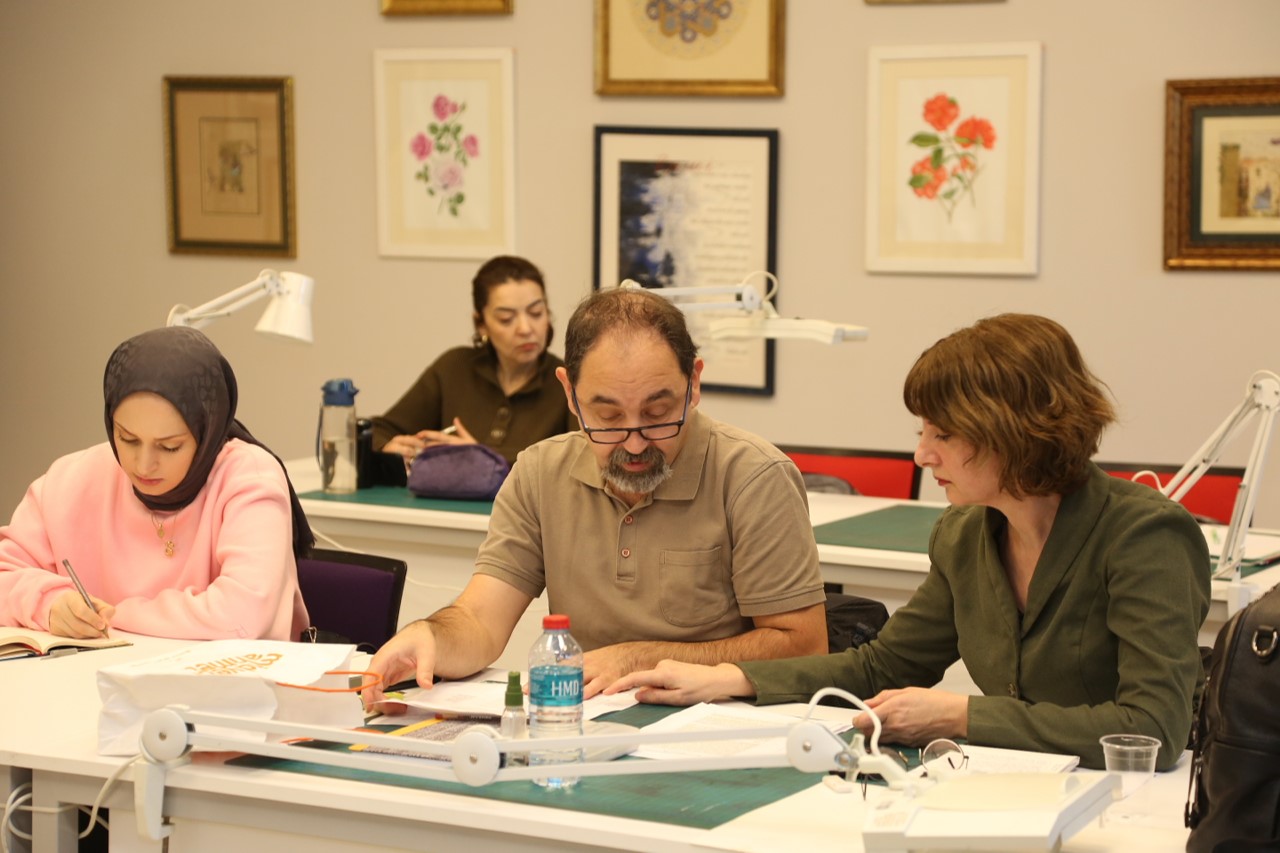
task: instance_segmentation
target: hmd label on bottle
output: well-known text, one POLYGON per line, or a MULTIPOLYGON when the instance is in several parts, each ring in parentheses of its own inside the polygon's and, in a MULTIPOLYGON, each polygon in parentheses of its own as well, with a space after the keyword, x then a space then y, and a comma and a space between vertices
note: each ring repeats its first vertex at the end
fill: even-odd
POLYGON ((576 705, 581 702, 583 675, 583 669, 558 666, 543 666, 534 668, 531 672, 530 699, 532 703, 545 706, 565 706, 576 705))

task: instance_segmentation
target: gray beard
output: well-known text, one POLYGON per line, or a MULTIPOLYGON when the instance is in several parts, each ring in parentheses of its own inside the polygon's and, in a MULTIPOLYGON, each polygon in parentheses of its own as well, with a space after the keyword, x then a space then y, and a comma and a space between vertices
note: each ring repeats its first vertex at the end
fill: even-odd
POLYGON ((652 492, 663 482, 671 476, 672 470, 666 458, 659 449, 651 445, 640 454, 633 455, 621 447, 616 448, 609 457, 608 463, 602 471, 602 479, 616 491, 625 494, 647 494, 652 492), (645 462, 650 466, 646 471, 639 473, 628 472, 623 466, 626 462, 645 462))

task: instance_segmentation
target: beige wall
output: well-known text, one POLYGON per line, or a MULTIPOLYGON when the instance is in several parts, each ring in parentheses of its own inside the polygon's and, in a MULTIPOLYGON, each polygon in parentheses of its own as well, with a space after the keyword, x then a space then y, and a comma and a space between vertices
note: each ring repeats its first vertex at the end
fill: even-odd
MULTIPOLYGON (((780 99, 600 98, 593 94, 592 4, 586 0, 518 0, 510 18, 384 18, 376 0, 109 0, 0 0, 0 261, 1 517, 7 517, 32 479, 57 455, 103 439, 99 379, 107 355, 119 340, 162 321, 173 302, 198 303, 243 282, 275 260, 169 255, 165 235, 160 92, 163 75, 289 75, 295 79, 299 254, 282 268, 304 271, 317 279, 315 346, 294 348, 253 335, 251 310, 208 329, 241 377, 241 419, 286 458, 309 453, 321 382, 336 375, 354 377, 363 414, 384 409, 438 352, 469 337, 467 284, 474 262, 379 258, 376 247, 372 51, 385 47, 513 47, 516 59, 517 250, 543 266, 561 323, 591 283, 592 125, 617 124, 779 128, 779 265, 784 311, 868 325, 870 341, 831 349, 794 341, 778 345, 777 396, 768 400, 708 394, 703 408, 779 442, 909 450, 917 426, 900 405, 900 381, 917 353, 938 337, 985 314, 1006 310, 1041 312, 1064 322, 1119 399, 1123 420, 1105 439, 1104 458, 1182 462, 1239 399, 1254 368, 1280 369, 1276 329, 1280 277, 1274 273, 1164 273, 1160 267, 1165 79, 1274 75, 1280 4, 1273 0, 1025 0, 954 6, 868 6, 859 0, 791 0, 787 11, 786 96, 780 99), (866 56, 871 45, 1024 40, 1045 43, 1040 275, 1030 278, 868 275, 863 269, 866 56)), ((1280 451, 1270 462, 1259 521, 1280 527, 1280 451)), ((1242 465, 1248 440, 1240 439, 1223 461, 1242 465)))

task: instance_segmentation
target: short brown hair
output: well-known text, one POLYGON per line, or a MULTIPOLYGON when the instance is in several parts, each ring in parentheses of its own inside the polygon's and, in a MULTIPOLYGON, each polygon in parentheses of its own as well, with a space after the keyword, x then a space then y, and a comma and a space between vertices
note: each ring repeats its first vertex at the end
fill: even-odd
POLYGON ((973 444, 979 456, 995 452, 1001 460, 1000 487, 1015 497, 1069 493, 1087 477, 1089 460, 1097 452, 1102 432, 1116 417, 1105 385, 1090 371, 1069 333, 1058 323, 1043 316, 1007 313, 981 320, 936 342, 919 357, 906 377, 903 394, 905 406, 913 414, 973 444))
POLYGON ((606 332, 616 329, 653 331, 670 346, 684 375, 691 378, 697 354, 697 348, 689 333, 683 312, 667 299, 642 289, 617 287, 595 291, 581 302, 570 319, 566 330, 565 365, 570 382, 576 384, 586 354, 606 332))

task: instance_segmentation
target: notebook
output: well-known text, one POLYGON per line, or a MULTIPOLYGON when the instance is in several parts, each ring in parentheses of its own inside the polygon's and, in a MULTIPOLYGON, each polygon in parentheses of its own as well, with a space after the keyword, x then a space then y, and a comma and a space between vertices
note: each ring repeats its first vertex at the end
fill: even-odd
POLYGON ((69 638, 33 629, 17 627, 0 627, 0 660, 50 655, 70 654, 83 649, 97 649, 131 645, 130 641, 122 638, 111 637, 95 638, 69 638))

